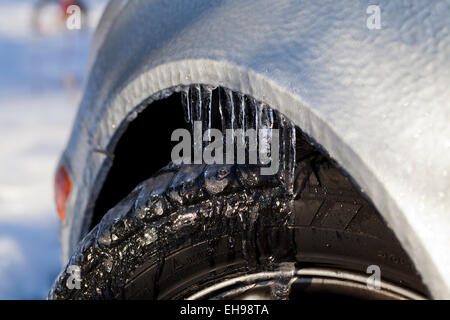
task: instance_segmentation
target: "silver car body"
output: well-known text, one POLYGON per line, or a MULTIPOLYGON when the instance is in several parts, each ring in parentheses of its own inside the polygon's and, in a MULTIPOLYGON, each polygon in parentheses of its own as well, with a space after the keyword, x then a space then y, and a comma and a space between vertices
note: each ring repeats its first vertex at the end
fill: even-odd
POLYGON ((366 0, 355 1, 235 0, 153 0, 113 1, 109 5, 101 21, 94 39, 88 82, 67 148, 61 160, 68 168, 73 185, 62 226, 63 257, 66 262, 89 224, 94 202, 112 162, 115 142, 124 131, 136 107, 150 97, 157 98, 159 92, 168 93, 177 86, 198 83, 222 86, 253 96, 285 114, 322 147, 347 171, 384 217, 412 258, 434 297, 450 299, 450 141, 450 1, 376 1, 380 12, 381 29, 372 28, 373 11, 366 0))

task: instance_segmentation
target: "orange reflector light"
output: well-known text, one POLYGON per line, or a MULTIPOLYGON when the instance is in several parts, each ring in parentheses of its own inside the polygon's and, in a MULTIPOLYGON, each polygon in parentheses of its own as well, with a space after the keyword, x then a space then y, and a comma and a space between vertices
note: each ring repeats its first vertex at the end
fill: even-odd
POLYGON ((71 189, 71 182, 66 168, 63 164, 58 170, 55 177, 55 199, 56 205, 60 220, 64 220, 65 216, 65 211, 66 203, 70 193, 71 189))

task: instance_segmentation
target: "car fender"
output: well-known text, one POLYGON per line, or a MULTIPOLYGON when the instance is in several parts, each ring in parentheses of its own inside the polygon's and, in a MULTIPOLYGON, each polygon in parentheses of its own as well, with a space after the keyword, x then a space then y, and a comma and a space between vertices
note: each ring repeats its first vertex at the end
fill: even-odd
POLYGON ((199 83, 221 86, 252 96, 285 114, 347 172, 378 209, 411 257, 435 298, 450 298, 450 213, 450 38, 449 1, 379 1, 381 29, 371 28, 369 21, 373 12, 368 9, 371 1, 287 1, 236 1, 136 0, 110 4, 102 19, 92 53, 88 81, 68 146, 60 162, 67 164, 74 185, 62 230, 64 256, 66 261, 86 229, 96 196, 113 160, 114 144, 124 131, 135 108, 150 98, 155 99, 176 90, 177 86, 199 83))

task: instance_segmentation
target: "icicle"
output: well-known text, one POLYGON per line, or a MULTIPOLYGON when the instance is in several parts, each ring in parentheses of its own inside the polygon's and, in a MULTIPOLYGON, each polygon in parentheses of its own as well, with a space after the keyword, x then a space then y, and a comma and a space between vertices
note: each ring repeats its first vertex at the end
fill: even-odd
MULTIPOLYGON (((233 103, 235 111, 236 127, 236 128, 245 130, 246 126, 246 107, 245 100, 244 96, 240 93, 233 93, 233 103)), ((244 146, 245 144, 245 137, 243 134, 241 137, 241 142, 244 146)))
POLYGON ((201 89, 200 85, 192 85, 190 89, 191 114, 191 121, 192 129, 194 125, 194 121, 201 121, 202 119, 201 114, 202 116, 202 104, 201 93, 201 89))
MULTIPOLYGON (((201 91, 201 98, 202 102, 201 104, 203 109, 201 115, 203 131, 205 131, 211 129, 212 125, 212 117, 211 119, 212 111, 212 105, 211 107, 212 99, 212 95, 213 87, 207 86, 202 86, 201 91)), ((208 132, 208 141, 212 140, 211 139, 211 135, 209 131, 208 132)), ((209 143, 205 143, 206 146, 209 143)))
POLYGON ((235 110, 236 127, 239 128, 244 129, 246 124, 245 123, 246 110, 245 109, 245 101, 244 96, 240 93, 233 93, 233 102, 235 110))
POLYGON ((232 133, 234 138, 235 120, 234 109, 234 105, 232 97, 232 91, 228 89, 222 88, 219 92, 219 102, 221 110, 220 110, 222 117, 223 122, 222 123, 222 130, 225 132, 226 129, 232 129, 233 133, 232 133))
POLYGON ((245 97, 246 107, 247 113, 246 122, 247 124, 246 129, 248 129, 252 128, 256 130, 257 128, 257 112, 256 107, 257 101, 253 98, 245 97))
POLYGON ((221 129, 223 133, 225 132, 226 128, 226 113, 227 115, 226 108, 226 102, 225 104, 222 97, 224 94, 222 93, 223 89, 221 88, 218 89, 219 101, 219 111, 221 118, 221 129))
POLYGON ((273 125, 274 125, 273 120, 273 112, 271 108, 264 104, 260 104, 259 109, 259 115, 258 120, 259 122, 258 127, 260 128, 259 137, 260 141, 259 142, 261 148, 260 152, 264 152, 264 154, 268 156, 271 150, 272 135, 273 125))
POLYGON ((262 105, 260 102, 256 101, 255 102, 255 124, 256 124, 255 128, 258 133, 261 128, 262 130, 262 105))
POLYGON ((278 113, 279 122, 280 128, 280 174, 279 172, 280 179, 289 193, 293 193, 293 183, 295 164, 295 126, 290 120, 286 119, 284 115, 278 113))
POLYGON ((191 115, 190 104, 189 91, 189 87, 185 87, 181 92, 182 102, 183 110, 185 118, 185 122, 187 123, 191 123, 191 115))
POLYGON ((189 98, 190 96, 191 114, 191 132, 194 138, 193 137, 194 164, 202 164, 202 159, 203 139, 201 138, 203 134, 203 130, 198 124, 197 122, 201 122, 202 118, 202 106, 201 85, 193 85, 190 87, 190 91, 189 98), (200 136, 200 139, 197 139, 198 136, 200 136))

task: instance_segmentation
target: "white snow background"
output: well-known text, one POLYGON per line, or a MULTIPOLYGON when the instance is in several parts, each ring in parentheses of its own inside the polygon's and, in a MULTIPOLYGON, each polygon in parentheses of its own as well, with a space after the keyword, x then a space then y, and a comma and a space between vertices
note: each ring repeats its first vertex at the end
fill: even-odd
MULTIPOLYGON (((61 269, 59 223, 53 200, 53 179, 57 163, 70 133, 72 123, 79 101, 86 74, 88 51, 94 28, 107 1, 87 0, 82 1, 87 5, 89 26, 85 31, 69 30, 63 26, 39 36, 31 28, 31 17, 35 0, 0 0, 0 299, 45 299, 53 281, 61 269)), ((48 10, 43 16, 44 21, 51 25, 54 18, 52 11, 48 10)))

